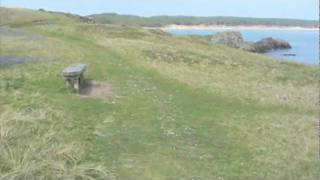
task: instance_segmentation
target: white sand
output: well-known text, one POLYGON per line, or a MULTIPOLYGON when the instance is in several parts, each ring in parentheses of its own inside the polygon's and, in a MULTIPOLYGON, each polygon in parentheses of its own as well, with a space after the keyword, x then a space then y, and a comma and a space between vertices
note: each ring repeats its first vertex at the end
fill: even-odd
POLYGON ((156 29, 169 30, 237 30, 235 31, 244 30, 275 30, 294 31, 316 31, 320 29, 316 28, 311 28, 299 27, 295 27, 275 26, 218 26, 198 25, 194 26, 180 25, 168 25, 168 26, 156 28, 156 29))

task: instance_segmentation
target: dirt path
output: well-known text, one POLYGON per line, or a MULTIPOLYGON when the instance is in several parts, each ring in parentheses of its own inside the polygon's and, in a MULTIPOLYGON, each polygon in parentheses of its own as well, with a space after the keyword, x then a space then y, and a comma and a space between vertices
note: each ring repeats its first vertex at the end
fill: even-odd
POLYGON ((90 82, 84 87, 80 90, 80 94, 85 97, 94 97, 98 98, 107 99, 111 98, 113 94, 112 85, 108 83, 94 82, 90 82))

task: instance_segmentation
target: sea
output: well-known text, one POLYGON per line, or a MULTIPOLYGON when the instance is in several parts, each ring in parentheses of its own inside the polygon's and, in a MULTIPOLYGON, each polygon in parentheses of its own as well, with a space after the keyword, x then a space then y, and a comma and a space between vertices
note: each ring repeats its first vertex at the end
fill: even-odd
MULTIPOLYGON (((266 55, 274 57, 280 59, 284 59, 301 63, 308 64, 319 64, 319 30, 282 30, 284 29, 278 30, 250 30, 244 29, 246 30, 240 30, 245 40, 253 42, 261 40, 263 38, 270 37, 282 39, 288 41, 291 45, 293 49, 285 50, 278 50, 269 52, 264 55, 266 55), (292 56, 284 56, 286 55, 290 54, 292 56)), ((203 36, 212 35, 217 34, 215 33, 226 31, 225 29, 220 29, 222 30, 217 29, 213 30, 201 29, 172 29, 168 30, 165 30, 169 33, 175 35, 199 35, 203 36)))

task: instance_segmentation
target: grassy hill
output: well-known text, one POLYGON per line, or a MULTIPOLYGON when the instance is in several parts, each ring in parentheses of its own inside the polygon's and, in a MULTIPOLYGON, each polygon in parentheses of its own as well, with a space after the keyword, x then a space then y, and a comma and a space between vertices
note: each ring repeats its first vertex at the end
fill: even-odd
POLYGON ((318 143, 316 126, 318 114, 318 82, 319 76, 318 67, 277 60, 264 56, 215 45, 197 37, 174 37, 158 32, 135 27, 126 27, 115 25, 87 24, 66 15, 26 10, 0 8, 1 28, 9 28, 17 34, 0 33, 0 57, 27 57, 33 60, 20 64, 0 65, 0 179, 178 179, 204 179, 231 180, 235 179, 316 180, 319 176, 318 143), (79 62, 88 64, 87 79, 109 85, 109 95, 91 97, 80 95, 65 88, 61 72, 68 65, 79 62), (31 38, 38 35, 42 38, 31 38))
POLYGON ((309 20, 289 19, 264 18, 257 18, 235 17, 204 17, 182 16, 161 16, 143 17, 128 15, 121 15, 114 13, 105 13, 101 14, 97 14, 89 16, 97 22, 105 24, 122 24, 140 26, 160 27, 173 24, 180 25, 216 25, 237 26, 241 25, 248 26, 260 25, 269 26, 293 26, 314 28, 318 27, 318 21, 309 20))

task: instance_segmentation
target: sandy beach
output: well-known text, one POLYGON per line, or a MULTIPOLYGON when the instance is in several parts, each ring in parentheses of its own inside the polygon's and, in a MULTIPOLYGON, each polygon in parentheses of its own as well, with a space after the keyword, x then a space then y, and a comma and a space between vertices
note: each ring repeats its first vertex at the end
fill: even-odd
POLYGON ((316 28, 312 28, 298 27, 293 27, 275 26, 217 26, 199 25, 194 26, 180 25, 167 25, 169 26, 161 27, 159 28, 165 31, 168 30, 186 30, 190 29, 197 30, 275 30, 294 31, 316 31, 320 29, 316 28))

